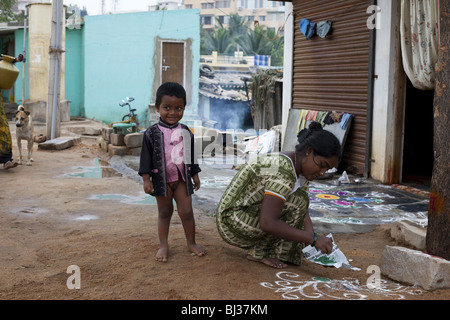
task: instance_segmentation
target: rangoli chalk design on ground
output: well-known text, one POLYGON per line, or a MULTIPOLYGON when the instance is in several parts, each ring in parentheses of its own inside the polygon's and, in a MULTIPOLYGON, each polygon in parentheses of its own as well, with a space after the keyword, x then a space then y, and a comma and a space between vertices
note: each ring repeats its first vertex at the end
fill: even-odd
POLYGON ((266 282, 259 283, 264 287, 272 290, 276 293, 280 294, 283 299, 294 300, 305 299, 316 299, 323 298, 328 299, 351 300, 368 300, 371 295, 375 295, 387 299, 406 299, 405 295, 419 295, 423 292, 416 287, 404 286, 397 283, 380 279, 380 288, 374 289, 370 289, 365 285, 361 285, 357 279, 350 278, 336 279, 331 279, 320 277, 314 277, 309 280, 302 280, 300 275, 290 272, 283 271, 276 274, 277 279, 274 283, 266 282))

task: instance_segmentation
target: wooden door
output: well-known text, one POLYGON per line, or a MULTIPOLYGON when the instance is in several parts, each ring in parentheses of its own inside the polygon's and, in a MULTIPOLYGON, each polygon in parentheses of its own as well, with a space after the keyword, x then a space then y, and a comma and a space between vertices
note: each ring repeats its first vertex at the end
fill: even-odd
POLYGON ((161 73, 161 83, 170 82, 176 82, 184 86, 184 59, 185 61, 184 52, 184 43, 178 42, 163 42, 162 50, 161 73))

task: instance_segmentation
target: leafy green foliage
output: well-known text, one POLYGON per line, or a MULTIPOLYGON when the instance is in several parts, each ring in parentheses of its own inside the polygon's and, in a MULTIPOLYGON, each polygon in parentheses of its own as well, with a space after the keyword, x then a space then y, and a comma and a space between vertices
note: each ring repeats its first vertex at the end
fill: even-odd
POLYGON ((19 21, 23 21, 23 16, 16 14, 12 11, 13 5, 17 4, 17 0, 1 0, 0 3, 0 22, 19 21))
POLYGON ((246 55, 271 55, 272 65, 283 66, 284 37, 278 36, 276 32, 263 26, 255 25, 252 29, 251 22, 244 17, 235 14, 230 16, 227 29, 217 18, 218 28, 208 31, 201 27, 201 54, 208 55, 213 51, 217 51, 219 55, 233 55, 235 51, 241 51, 246 55))

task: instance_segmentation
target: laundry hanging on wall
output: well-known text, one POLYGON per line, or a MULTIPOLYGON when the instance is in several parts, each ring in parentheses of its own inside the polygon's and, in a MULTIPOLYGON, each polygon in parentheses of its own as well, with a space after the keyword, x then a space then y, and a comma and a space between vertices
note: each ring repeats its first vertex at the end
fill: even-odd
POLYGON ((297 137, 298 132, 308 127, 312 121, 316 121, 322 124, 323 129, 333 133, 339 140, 344 151, 345 143, 354 119, 355 115, 343 112, 338 112, 318 111, 303 109, 290 109, 288 117, 288 121, 285 129, 283 142, 282 145, 282 151, 290 151, 295 150, 295 146, 298 144, 297 137))
POLYGON ((331 125, 335 123, 338 123, 342 129, 342 130, 346 130, 350 120, 354 117, 354 115, 343 112, 342 113, 333 111, 332 112, 324 111, 315 111, 313 110, 299 109, 300 114, 298 119, 297 132, 301 130, 305 129, 308 121, 315 121, 320 122, 322 126, 331 125))
POLYGON ((401 5, 401 44, 403 64, 405 72, 416 89, 429 90, 434 89, 435 85, 435 67, 438 57, 438 6, 438 1, 434 0, 402 0, 401 5))
POLYGON ((266 55, 254 55, 254 65, 257 66, 270 66, 270 56, 266 55))
POLYGON ((316 35, 317 35, 322 38, 324 38, 329 34, 331 30, 332 22, 330 21, 312 22, 309 20, 305 18, 304 18, 300 21, 299 25, 301 32, 305 35, 307 40, 308 40, 316 35))

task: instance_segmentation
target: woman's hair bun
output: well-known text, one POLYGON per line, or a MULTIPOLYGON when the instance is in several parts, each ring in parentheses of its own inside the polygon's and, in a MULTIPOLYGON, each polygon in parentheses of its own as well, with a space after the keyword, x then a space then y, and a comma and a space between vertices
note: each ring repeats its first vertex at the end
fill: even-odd
POLYGON ((308 129, 304 129, 298 133, 297 138, 299 143, 301 143, 311 136, 315 131, 319 131, 323 130, 322 125, 318 122, 313 122, 309 125, 308 129))
POLYGON ((333 156, 337 156, 340 162, 342 155, 342 150, 341 145, 339 141, 334 134, 324 129, 319 122, 314 121, 309 125, 308 129, 304 129, 299 132, 297 137, 298 139, 298 144, 296 147, 297 152, 303 151, 310 147, 312 148, 315 154, 328 158, 333 156))

